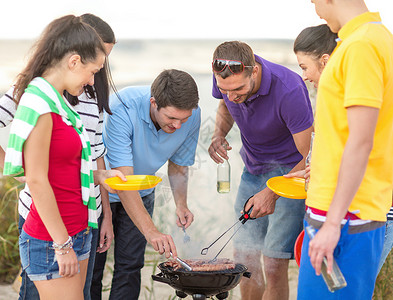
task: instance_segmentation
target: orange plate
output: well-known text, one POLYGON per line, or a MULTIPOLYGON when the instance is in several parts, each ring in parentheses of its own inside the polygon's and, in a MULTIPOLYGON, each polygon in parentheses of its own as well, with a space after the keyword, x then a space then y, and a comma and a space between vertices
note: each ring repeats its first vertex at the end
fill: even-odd
POLYGON ((305 199, 307 195, 305 189, 305 179, 301 178, 286 178, 282 176, 276 176, 278 177, 273 177, 268 180, 266 184, 268 188, 278 195, 288 198, 295 199, 305 199))
POLYGON ((127 181, 123 181, 118 177, 112 177, 105 180, 105 184, 106 182, 112 189, 119 190, 140 190, 147 189, 155 187, 158 183, 162 181, 163 180, 159 177, 151 175, 126 175, 127 181))

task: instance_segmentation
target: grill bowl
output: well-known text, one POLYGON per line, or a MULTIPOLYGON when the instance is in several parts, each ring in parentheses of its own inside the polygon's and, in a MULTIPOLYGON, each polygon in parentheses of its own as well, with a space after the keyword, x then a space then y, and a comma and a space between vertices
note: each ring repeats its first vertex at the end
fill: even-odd
POLYGON ((189 271, 182 269, 175 270, 171 267, 166 265, 165 262, 158 266, 161 271, 161 273, 152 276, 153 280, 165 283, 169 285, 178 291, 181 291, 189 295, 198 294, 202 294, 208 297, 216 295, 230 290, 237 286, 243 276, 250 278, 251 273, 247 271, 247 267, 241 264, 236 264, 234 269, 215 271, 189 271))

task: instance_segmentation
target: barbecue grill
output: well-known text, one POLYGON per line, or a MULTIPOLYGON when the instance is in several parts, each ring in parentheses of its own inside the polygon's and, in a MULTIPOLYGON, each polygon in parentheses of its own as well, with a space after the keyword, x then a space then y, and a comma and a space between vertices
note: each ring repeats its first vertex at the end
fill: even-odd
POLYGON ((191 295, 194 300, 205 299, 214 296, 218 299, 226 299, 228 296, 228 291, 237 286, 243 276, 250 279, 251 273, 247 271, 247 267, 241 264, 236 264, 234 269, 229 269, 217 271, 188 271, 184 268, 176 269, 164 263, 159 264, 160 273, 156 275, 152 275, 152 280, 168 284, 176 290, 176 295, 180 298, 184 298, 188 295, 191 295))

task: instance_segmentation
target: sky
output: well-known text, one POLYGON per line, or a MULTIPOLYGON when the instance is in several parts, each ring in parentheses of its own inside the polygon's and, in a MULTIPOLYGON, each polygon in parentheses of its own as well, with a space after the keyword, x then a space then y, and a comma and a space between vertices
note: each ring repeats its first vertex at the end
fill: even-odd
MULTIPOLYGON (((56 18, 68 14, 74 14, 78 15, 89 12, 97 15, 107 22, 115 32, 117 39, 205 39, 259 39, 263 38, 294 39, 303 28, 324 23, 315 13, 314 6, 310 0, 168 0, 59 0, 2 0, 2 14, 0 21, 0 39, 36 39, 47 24, 56 18)), ((393 32, 393 0, 365 0, 370 11, 379 11, 386 26, 393 32)))

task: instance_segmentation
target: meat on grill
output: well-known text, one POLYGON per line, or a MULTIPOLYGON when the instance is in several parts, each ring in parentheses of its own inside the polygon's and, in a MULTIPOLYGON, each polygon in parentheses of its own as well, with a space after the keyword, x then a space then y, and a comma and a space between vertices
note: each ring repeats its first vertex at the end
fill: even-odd
MULTIPOLYGON (((232 261, 228 259, 224 258, 220 258, 213 262, 209 262, 209 260, 205 259, 184 259, 184 260, 187 264, 191 266, 193 272, 194 271, 217 271, 234 269, 236 264, 232 261)), ((182 269, 184 268, 178 262, 174 260, 170 260, 165 263, 166 266, 171 267, 175 270, 182 269)))

